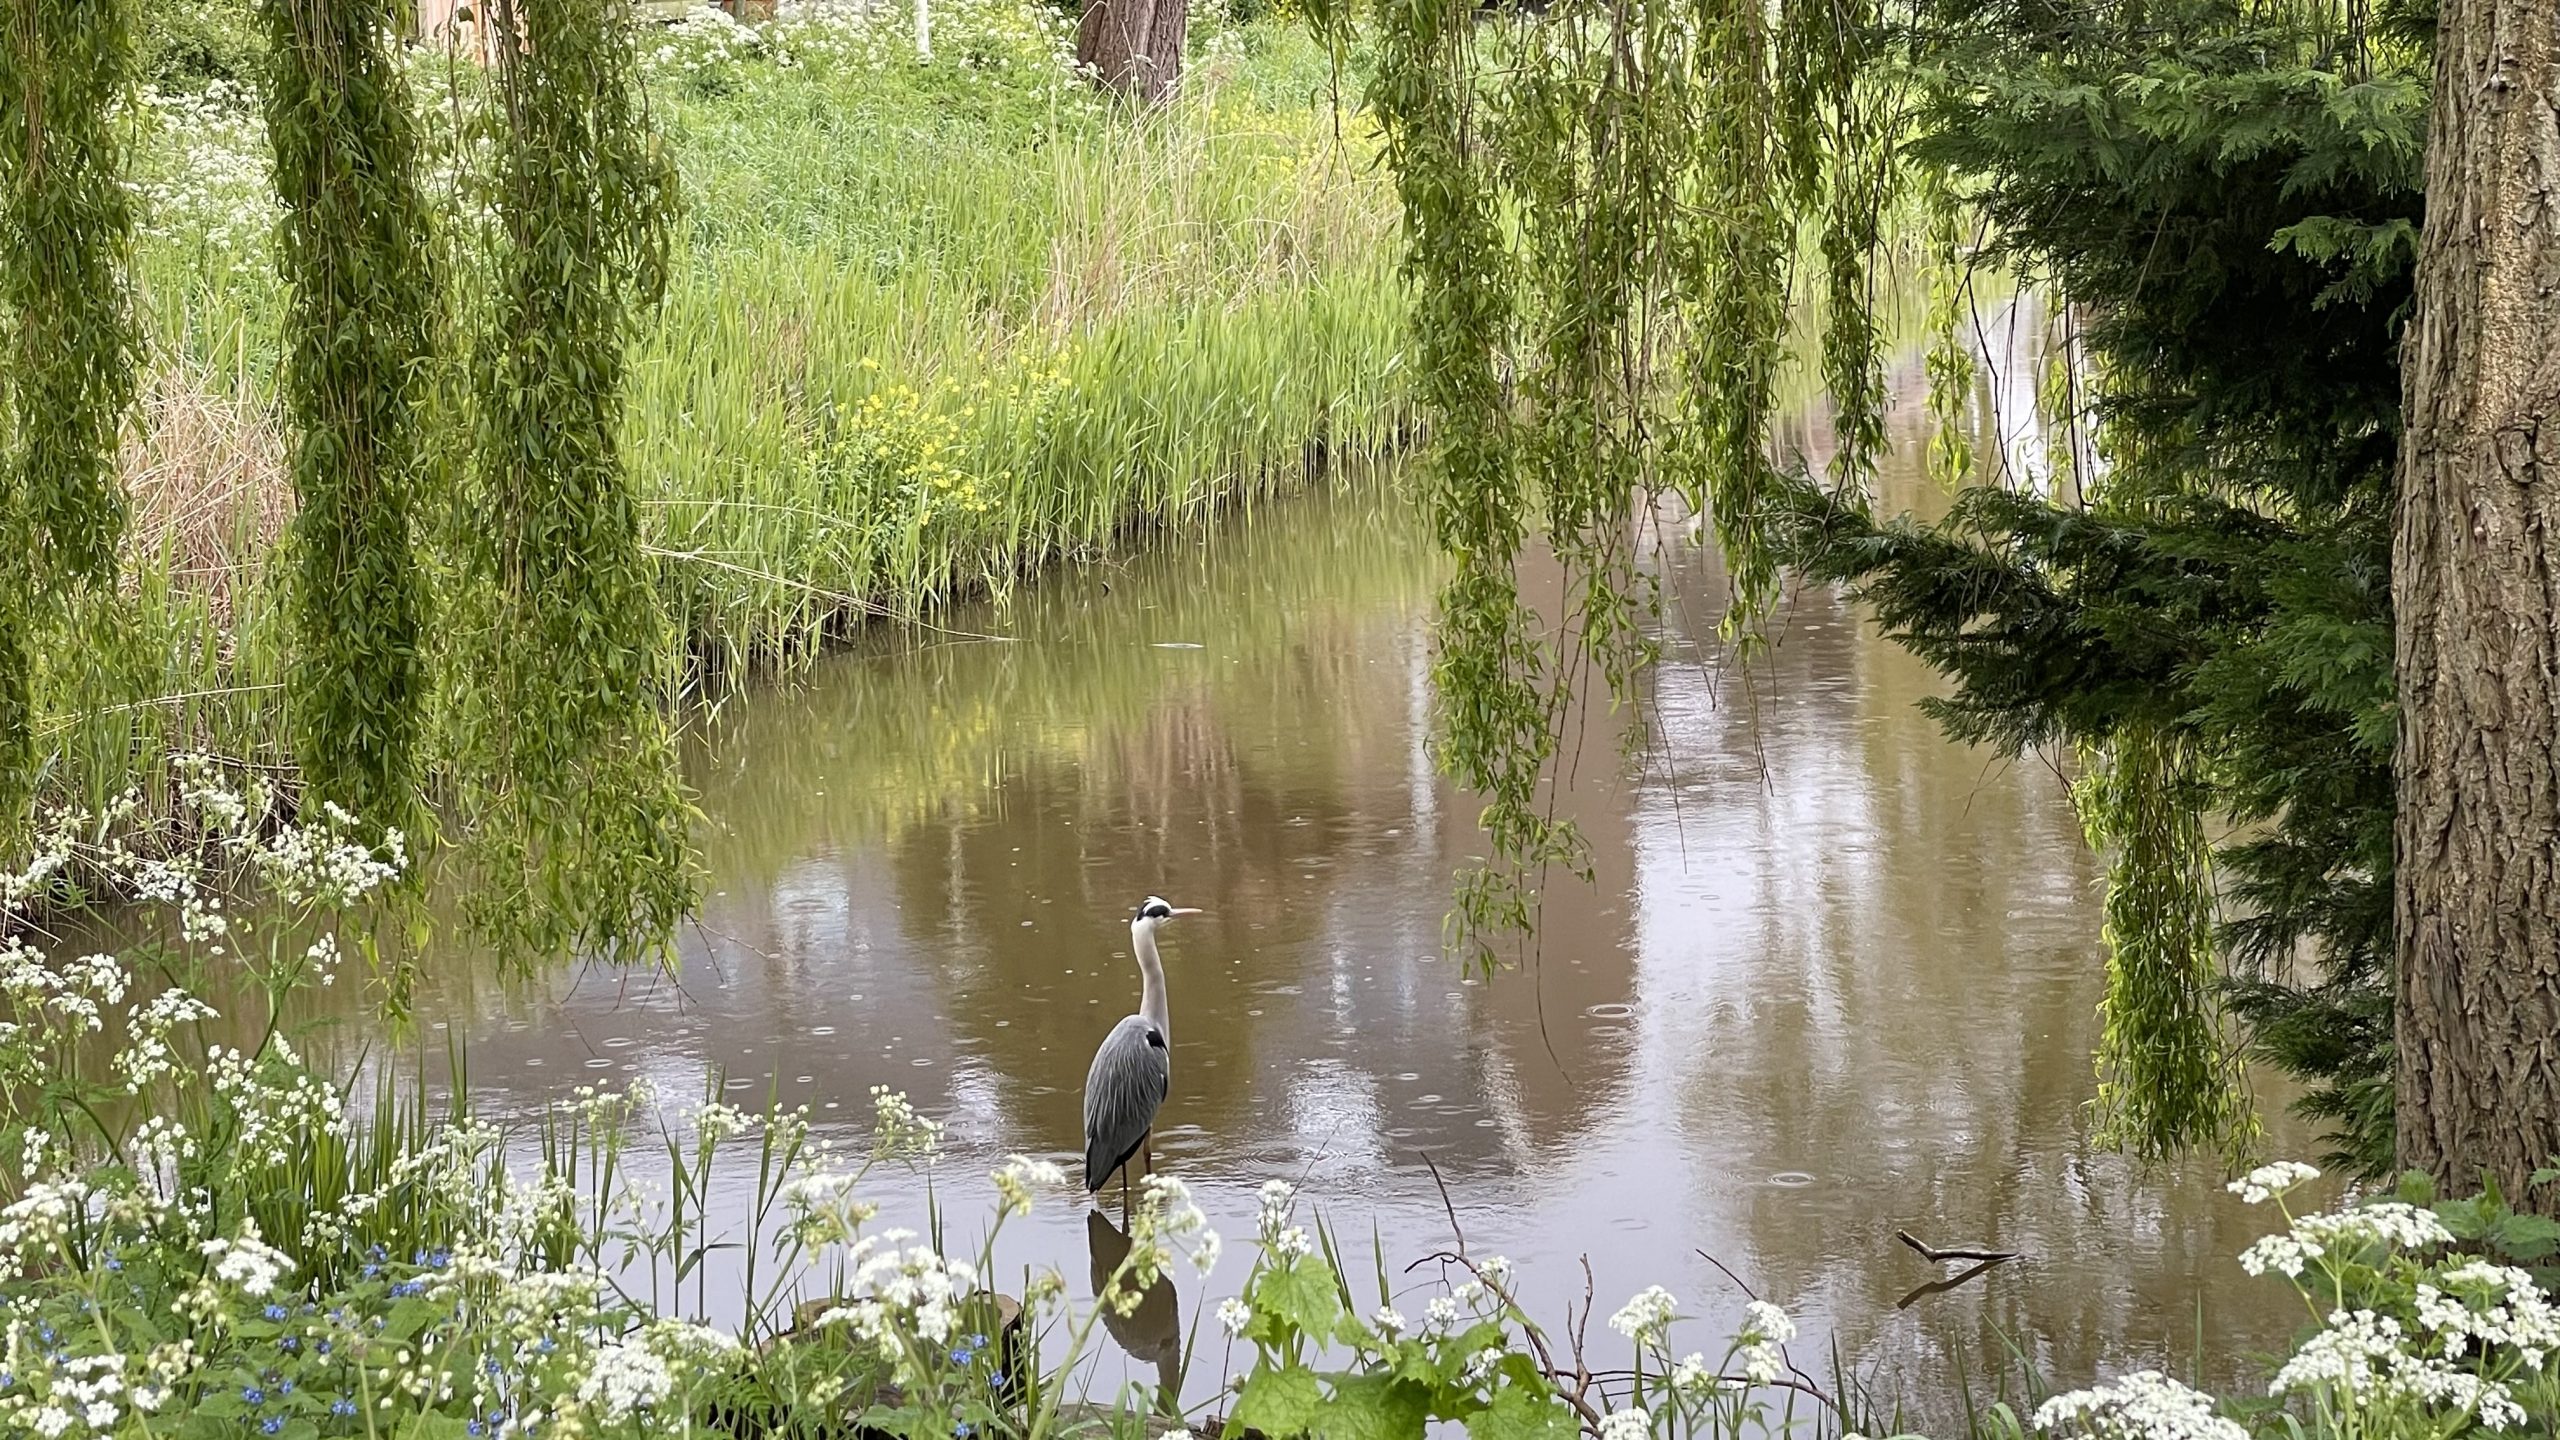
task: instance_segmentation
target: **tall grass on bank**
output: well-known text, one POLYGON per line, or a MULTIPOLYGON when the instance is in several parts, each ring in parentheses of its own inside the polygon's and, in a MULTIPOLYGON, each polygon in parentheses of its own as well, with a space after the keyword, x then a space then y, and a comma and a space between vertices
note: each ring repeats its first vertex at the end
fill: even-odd
MULTIPOLYGON (((714 17, 686 22, 650 42, 651 104, 683 172, 687 216, 668 302, 634 355, 625 442, 644 493, 644 532, 692 681, 717 694, 756 670, 792 666, 866 621, 918 622, 952 598, 1003 592, 1052 559, 1100 554, 1299 482, 1311 461, 1376 454, 1407 424, 1396 373, 1403 312, 1389 245, 1393 214, 1360 125, 1329 108, 1323 56, 1283 26, 1204 23, 1182 98, 1146 116, 1108 108, 1072 75, 1066 22, 1037 0, 957 0, 936 7, 934 60, 918 63, 901 20, 823 11, 751 30, 714 17)), ((147 518, 128 547, 123 594, 72 618, 37 675, 45 792, 94 811, 186 749, 282 769, 282 632, 269 565, 290 501, 273 386, 283 297, 270 252, 274 207, 255 97, 221 82, 138 107, 142 282, 156 371, 128 429, 126 479, 147 518)), ((424 53, 412 65, 436 180, 467 244, 476 148, 457 139, 478 73, 424 53)))

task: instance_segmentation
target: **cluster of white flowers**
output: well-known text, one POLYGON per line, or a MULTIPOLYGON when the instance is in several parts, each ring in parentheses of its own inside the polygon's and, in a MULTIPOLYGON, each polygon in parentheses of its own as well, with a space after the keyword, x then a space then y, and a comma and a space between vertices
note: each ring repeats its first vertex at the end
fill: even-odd
POLYGON ((691 1118, 698 1142, 716 1144, 749 1132, 757 1128, 756 1120, 741 1110, 717 1100, 708 1100, 696 1107, 691 1118))
POLYGON ((26 864, 14 871, 0 872, 0 910, 13 915, 22 910, 34 897, 49 890, 70 863, 76 847, 77 827, 81 817, 75 812, 55 809, 40 818, 26 864))
POLYGON ((969 1262, 947 1258, 926 1245, 899 1249, 901 1242, 916 1238, 911 1231, 892 1230, 858 1243, 852 1253, 861 1259, 851 1289, 852 1300, 821 1315, 819 1324, 850 1323, 859 1335, 905 1373, 912 1364, 904 1336, 911 1333, 936 1346, 946 1343, 959 1325, 959 1306, 979 1285, 976 1270, 969 1262))
POLYGON ((680 1366, 699 1371, 716 1371, 729 1365, 744 1353, 744 1347, 735 1335, 716 1328, 681 1319, 661 1318, 643 1327, 640 1338, 651 1351, 671 1366, 680 1366))
POLYGON ((604 1419, 618 1419, 663 1401, 674 1389, 674 1378, 667 1366, 644 1342, 636 1338, 618 1341, 598 1351, 576 1394, 581 1403, 595 1408, 604 1419))
POLYGON ((2229 1183, 2226 1189, 2252 1205, 2279 1198, 2296 1186, 2318 1178, 2321 1172, 2312 1166, 2295 1161, 2285 1160, 2264 1165, 2229 1183))
POLYGON ((2101 1440, 2248 1440, 2247 1432, 2238 1423, 2214 1414, 2213 1399, 2155 1371, 2140 1371, 2112 1383, 2054 1396, 2035 1411, 2034 1423, 2041 1431, 2069 1428, 2068 1432, 2101 1440))
POLYGON ((133 1013, 128 1024, 128 1041, 113 1058, 114 1069, 125 1078, 127 1092, 136 1094, 179 1071, 179 1059, 168 1038, 178 1026, 219 1017, 215 1008, 174 986, 156 994, 133 1013))
POLYGON ((1660 1285, 1648 1287, 1634 1296, 1610 1318, 1610 1327, 1642 1348, 1659 1344, 1676 1316, 1677 1302, 1674 1296, 1660 1285))
MULTIPOLYGON (((1223 1241, 1180 1179, 1155 1173, 1140 1182, 1138 1206, 1131 1222, 1131 1272, 1138 1290, 1151 1285, 1158 1274, 1169 1265, 1177 1252, 1186 1254, 1196 1272, 1205 1276, 1213 1271, 1222 1253, 1223 1241)), ((1124 1306, 1134 1308, 1138 1292, 1132 1289, 1124 1295, 1124 1306)))
POLYGON ((1251 1309, 1239 1299, 1230 1297, 1220 1302, 1216 1314, 1221 1328, 1231 1337, 1240 1337, 1249 1325, 1252 1317, 1251 1309))
POLYGON ((259 281, 272 272, 265 253, 280 214, 271 177, 271 150, 259 101, 253 93, 218 80, 199 90, 175 94, 143 93, 141 109, 148 141, 141 149, 137 177, 128 183, 137 201, 139 227, 143 237, 191 253, 211 280, 259 281))
POLYGON ((73 1035, 98 1033, 104 1028, 107 1011, 123 1002, 129 982, 125 967, 112 956, 98 953, 58 962, 14 934, 0 940, 0 999, 21 1021, 9 1032, 11 1042, 41 1046, 73 1035))
POLYGON ((1598 1440, 1647 1440, 1651 1433, 1652 1417, 1644 1407, 1630 1407, 1615 1411, 1603 1417, 1598 1428, 1598 1440))
POLYGON ((1747 1379, 1756 1384, 1767 1384, 1776 1380, 1784 1367, 1783 1346, 1797 1335, 1797 1328, 1790 1316, 1779 1306, 1754 1299, 1748 1303, 1735 1357, 1747 1379))
POLYGON ((30 1183, 19 1198, 0 1209, 0 1276, 15 1276, 32 1259, 56 1259, 69 1241, 75 1226, 90 1214, 91 1187, 76 1178, 30 1183))
POLYGON ((2444 1271, 2439 1278, 2445 1288, 2422 1282, 2415 1287, 2415 1307, 2419 1321, 2444 1340, 2447 1352, 2459 1352, 2468 1344, 2511 1351, 2529 1368, 2539 1370, 2560 1348, 2560 1314, 2526 1271, 2476 1259, 2444 1271))
POLYGON ((876 1158, 908 1157, 928 1163, 938 1156, 943 1127, 939 1122, 919 1116, 904 1094, 884 1085, 873 1087, 871 1092, 875 1115, 873 1153, 876 1158))
POLYGON ((386 828, 378 845, 357 838, 358 820, 334 802, 324 802, 321 819, 283 826, 252 854, 260 877, 287 903, 349 907, 398 878, 408 866, 404 835, 398 828, 386 828))
POLYGON ((1056 1189, 1066 1184, 1066 1174, 1060 1165, 1015 1154, 990 1175, 999 1193, 1001 1212, 1011 1215, 1027 1214, 1032 1208, 1035 1189, 1056 1189))
POLYGON ((2286 1233, 2264 1237, 2241 1252, 2240 1265, 2252 1276, 2272 1270, 2289 1277, 2298 1277, 2309 1263, 2327 1256, 2351 1257, 2378 1245, 2409 1253, 2452 1243, 2454 1237, 2431 1211, 2400 1202, 2385 1202, 2337 1212, 2309 1215, 2294 1220, 2286 1233))
POLYGON ((1721 1387, 1721 1379, 1717 1372, 1708 1365, 1702 1353, 1693 1352, 1679 1360, 1671 1371, 1670 1382, 1675 1391, 1684 1397, 1695 1400, 1712 1393, 1721 1387))
POLYGON ((244 1221, 240 1235, 231 1239, 216 1238, 201 1242, 200 1251, 210 1263, 210 1278, 252 1299, 270 1296, 293 1267, 291 1258, 263 1241, 254 1222, 244 1221))
POLYGON ((1051 93, 1069 100, 1077 99, 1073 20, 1068 12, 1030 0, 931 0, 928 19, 930 54, 918 53, 912 7, 900 5, 799 5, 763 30, 763 52, 780 69, 877 71, 894 67, 919 67, 1051 93))
POLYGON ((1471 1387, 1479 1385, 1490 1379, 1506 1353, 1502 1348, 1489 1346, 1481 1349, 1471 1355, 1461 1375, 1461 1384, 1471 1387))
POLYGON ((2440 1356, 2418 1353, 2416 1341, 2395 1318, 2367 1309, 2331 1311, 2325 1328, 2305 1341, 2269 1384, 2271 1394, 2325 1391, 2340 1408, 2350 1412, 2411 1402, 2440 1412, 2447 1410, 2473 1414, 2490 1430, 2504 1430, 2525 1418, 2506 1386, 2440 1356))
POLYGON ((859 1177, 845 1171, 797 1177, 783 1185, 780 1195, 789 1214, 792 1233, 799 1244, 809 1249, 853 1243, 865 1225, 878 1215, 877 1205, 856 1197, 852 1191, 859 1177))
POLYGON ((1391 1342, 1401 1337, 1408 1327, 1408 1321, 1391 1305, 1382 1305, 1371 1315, 1371 1323, 1384 1339, 1391 1342))
POLYGON ((654 81, 682 80, 708 86, 728 76, 741 62, 761 56, 767 48, 758 31, 720 10, 704 7, 690 12, 662 29, 642 53, 643 71, 654 81))
POLYGON ((271 1039, 265 1060, 217 1044, 207 1052, 206 1074, 215 1093, 225 1102, 239 1123, 234 1148, 235 1162, 253 1166, 285 1164, 308 1136, 347 1134, 343 1099, 337 1088, 304 1068, 288 1042, 279 1036, 271 1039))

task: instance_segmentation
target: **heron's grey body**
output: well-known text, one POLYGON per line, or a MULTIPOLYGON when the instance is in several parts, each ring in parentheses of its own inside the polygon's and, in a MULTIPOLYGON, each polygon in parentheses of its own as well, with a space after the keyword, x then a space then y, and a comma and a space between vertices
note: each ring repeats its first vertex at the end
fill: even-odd
POLYGON ((1170 1088, 1169 1021, 1163 973, 1155 939, 1157 925, 1181 912, 1151 896, 1132 921, 1132 948, 1142 973, 1141 1011, 1118 1022, 1099 1047, 1089 1070, 1084 1097, 1085 1181, 1089 1192, 1098 1192, 1114 1172, 1120 1171, 1145 1142, 1170 1088))

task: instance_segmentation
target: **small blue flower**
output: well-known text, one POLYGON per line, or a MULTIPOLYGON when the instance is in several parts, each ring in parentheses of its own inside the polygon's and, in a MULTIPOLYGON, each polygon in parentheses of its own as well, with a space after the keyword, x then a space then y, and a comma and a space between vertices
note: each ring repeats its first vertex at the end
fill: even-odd
POLYGON ((974 1426, 966 1422, 962 1422, 954 1427, 954 1436, 961 1440, 966 1440, 974 1434, 974 1426))
POLYGON ((106 1268, 112 1272, 121 1272, 124 1267, 120 1257, 110 1256, 106 1262, 106 1268))
POLYGON ((58 1337, 54 1328, 47 1322, 39 1322, 39 1334, 43 1344, 52 1345, 58 1337))
POLYGON ((252 1406, 262 1405, 265 1398, 264 1391, 254 1385, 242 1388, 242 1400, 252 1406))
POLYGON ((318 1340, 315 1347, 316 1353, 321 1356, 328 1356, 332 1350, 332 1342, 326 1339, 318 1340))
POLYGON ((953 1365, 965 1367, 973 1362, 976 1352, 966 1347, 953 1349, 950 1353, 950 1360, 953 1365))
POLYGON ((284 1419, 280 1416, 272 1416, 263 1421, 259 1428, 264 1435, 276 1435, 284 1428, 284 1419))
POLYGON ((340 1398, 331 1404, 331 1414, 342 1417, 355 1415, 358 1408, 352 1399, 340 1398))
POLYGON ((397 1283, 391 1290, 391 1295, 396 1298, 412 1297, 422 1293, 425 1287, 422 1281, 414 1279, 397 1283))
POLYGON ((295 1382, 288 1378, 281 1381, 278 1386, 279 1393, 283 1395, 292 1395, 295 1390, 295 1382))
POLYGON ((988 1337, 983 1334, 972 1334, 966 1342, 970 1348, 977 1349, 984 1348, 988 1342, 988 1337))
POLYGON ((288 1308, 280 1304, 268 1304, 262 1312, 265 1318, 271 1321, 281 1321, 289 1317, 288 1308))
POLYGON ((381 1266, 377 1263, 367 1263, 362 1268, 362 1278, 368 1279, 377 1278, 381 1272, 381 1266))
POLYGON ((483 1425, 479 1419, 475 1418, 466 1423, 466 1434, 472 1437, 480 1437, 483 1433, 483 1425))
POLYGON ((492 1376, 499 1374, 501 1369, 501 1362, 494 1356, 485 1358, 483 1366, 484 1372, 492 1376))

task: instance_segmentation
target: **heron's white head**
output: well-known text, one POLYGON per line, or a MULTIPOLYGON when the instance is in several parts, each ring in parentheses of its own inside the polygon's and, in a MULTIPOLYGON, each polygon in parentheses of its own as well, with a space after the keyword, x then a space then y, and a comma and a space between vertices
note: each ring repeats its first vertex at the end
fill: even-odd
POLYGON ((1204 913, 1196 908, 1172 906, 1160 897, 1150 895, 1137 909, 1132 921, 1132 929, 1152 935, 1164 922, 1173 918, 1204 913))

